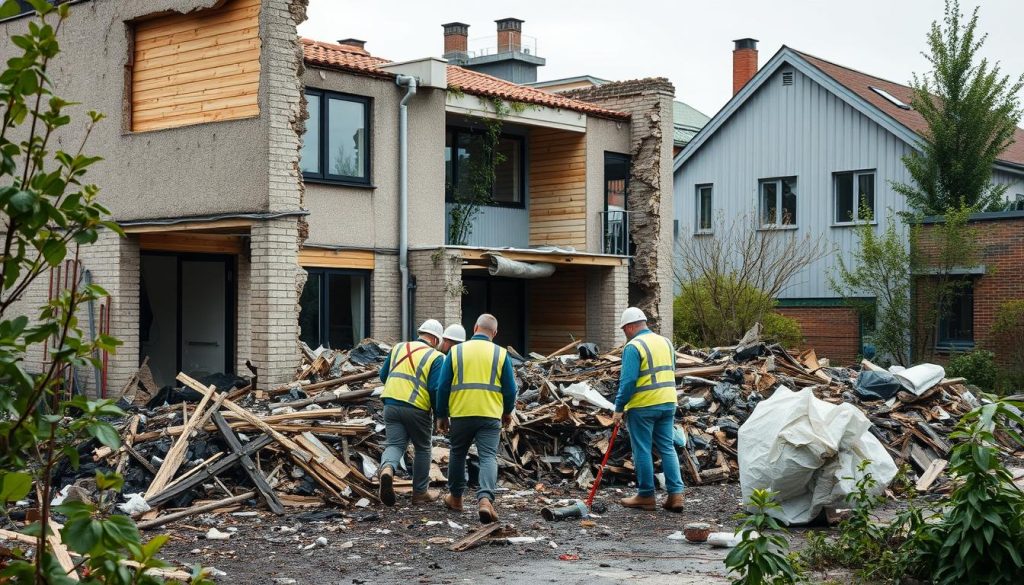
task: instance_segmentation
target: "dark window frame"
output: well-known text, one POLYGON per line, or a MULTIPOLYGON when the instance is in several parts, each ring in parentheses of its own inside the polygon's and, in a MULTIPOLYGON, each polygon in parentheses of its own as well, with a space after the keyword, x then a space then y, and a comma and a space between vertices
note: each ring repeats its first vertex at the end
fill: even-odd
MULTIPOLYGON (((30 15, 34 15, 35 11, 26 0, 17 0, 21 7, 21 12, 13 16, 4 19, 0 19, 0 23, 12 21, 30 15)), ((71 5, 89 1, 91 0, 64 0, 63 4, 71 5)), ((54 0, 47 0, 51 5, 55 4, 54 0)))
POLYGON ((955 297, 952 301, 949 310, 941 310, 936 323, 935 340, 935 349, 942 351, 960 351, 973 349, 976 345, 974 321, 975 303, 974 297, 976 278, 971 276, 965 276, 961 278, 966 284, 954 289, 955 297), (969 296, 970 316, 970 338, 949 337, 948 332, 951 316, 949 313, 953 307, 962 304, 962 297, 965 293, 969 296))
MULTIPOLYGON (((521 187, 520 202, 516 203, 503 202, 493 200, 493 184, 492 187, 492 201, 484 207, 496 207, 514 209, 525 209, 527 205, 528 195, 526 159, 527 155, 527 136, 502 132, 500 138, 518 141, 520 154, 520 183, 521 187)), ((456 187, 454 181, 458 176, 458 158, 456 154, 459 134, 481 135, 486 134, 484 130, 464 126, 446 125, 445 130, 445 140, 451 132, 454 146, 451 163, 453 181, 449 182, 446 176, 445 187, 445 203, 455 203, 454 194, 456 187)))
POLYGON ((878 194, 877 185, 877 168, 842 171, 837 171, 832 174, 832 225, 836 227, 848 227, 866 223, 873 225, 877 224, 877 213, 876 213, 878 194), (853 183, 853 196, 855 201, 860 198, 856 192, 856 188, 858 184, 858 177, 871 174, 873 191, 872 206, 871 212, 872 216, 870 220, 864 220, 859 217, 859 205, 854 206, 855 217, 851 220, 839 220, 837 216, 839 210, 837 182, 840 176, 851 175, 853 183))
POLYGON ((782 211, 783 205, 782 201, 783 197, 783 181, 791 180, 795 186, 794 193, 796 200, 797 211, 798 209, 800 197, 798 189, 799 187, 799 180, 798 175, 785 175, 781 176, 762 178, 758 179, 757 198, 757 215, 759 230, 794 230, 799 228, 799 218, 801 214, 797 213, 792 224, 783 223, 783 218, 782 211), (776 185, 776 204, 775 223, 766 224, 762 222, 763 215, 763 186, 768 183, 772 183, 776 185))
POLYGON ((713 211, 714 189, 713 183, 703 183, 695 185, 695 200, 696 204, 695 209, 696 213, 695 226, 695 234, 700 235, 707 235, 713 233, 713 211), (701 210, 702 200, 701 196, 704 189, 710 190, 709 203, 711 207, 709 214, 710 225, 706 228, 701 226, 702 215, 701 210))
POLYGON ((609 180, 608 171, 610 163, 625 163, 628 170, 625 177, 623 205, 623 216, 622 221, 626 222, 625 234, 629 239, 625 244, 624 255, 629 256, 633 254, 634 246, 628 228, 629 207, 628 202, 628 197, 632 166, 632 157, 627 154, 605 151, 603 159, 603 194, 604 224, 602 228, 602 237, 605 241, 602 250, 606 253, 615 253, 607 251, 610 226, 614 220, 609 216, 609 191, 608 186, 609 180))
MULTIPOLYGON (((360 276, 365 277, 364 320, 364 338, 371 337, 372 275, 372 270, 313 267, 302 267, 307 273, 307 281, 315 277, 320 278, 318 305, 320 313, 318 321, 319 332, 318 339, 318 344, 328 348, 329 336, 324 333, 329 331, 330 317, 330 309, 326 301, 328 296, 326 284, 330 275, 360 276)), ((302 335, 301 328, 301 312, 300 315, 300 329, 299 334, 301 339, 302 335)), ((340 349, 331 347, 330 349, 340 349)), ((300 299, 302 295, 300 291, 300 299)))
POLYGON ((303 179, 308 182, 359 187, 373 187, 372 179, 374 146, 372 138, 373 130, 372 124, 373 116, 373 98, 365 96, 337 92, 315 88, 306 88, 305 94, 319 97, 320 103, 318 128, 319 132, 319 172, 302 171, 303 179), (365 177, 349 177, 328 172, 330 134, 329 120, 330 103, 332 99, 362 104, 364 108, 364 123, 366 147, 366 155, 364 159, 364 171, 365 177))
MULTIPOLYGON (((239 303, 238 297, 237 256, 228 254, 183 253, 179 252, 145 250, 140 252, 140 258, 146 256, 167 256, 176 258, 176 339, 176 371, 183 371, 181 342, 183 329, 182 324, 183 315, 182 296, 182 263, 186 261, 196 261, 225 262, 226 295, 225 318, 225 366, 224 373, 234 376, 237 372, 236 353, 238 310, 239 303)), ((146 338, 141 317, 138 321, 139 341, 139 352, 138 357, 140 365, 145 358, 142 340, 146 338)), ((140 269, 138 283, 138 297, 141 302, 146 292, 140 269)))

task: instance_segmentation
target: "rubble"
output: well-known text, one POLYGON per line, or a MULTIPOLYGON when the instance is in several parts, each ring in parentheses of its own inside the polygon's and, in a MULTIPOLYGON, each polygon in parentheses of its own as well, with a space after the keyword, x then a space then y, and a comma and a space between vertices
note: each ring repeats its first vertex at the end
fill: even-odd
MULTIPOLYGON (((378 367, 390 348, 372 339, 349 351, 305 350, 294 380, 266 391, 256 390, 249 379, 224 376, 197 380, 181 373, 178 387, 153 389, 145 362, 121 398, 130 415, 116 422, 124 443, 114 452, 92 441, 79 447, 83 466, 59 470, 62 493, 98 500, 95 486, 87 483, 97 469, 121 469, 126 483, 124 496, 120 510, 133 516, 143 530, 197 515, 246 511, 262 505, 275 514, 301 515, 306 508, 325 506, 344 511, 356 521, 373 521, 378 500, 374 476, 385 444, 378 367)), ((948 490, 951 486, 943 473, 951 446, 948 436, 958 418, 979 403, 961 379, 940 379, 929 388, 902 388, 884 400, 857 391, 860 372, 882 370, 868 361, 855 368, 833 367, 810 350, 795 352, 756 341, 756 335, 738 347, 680 350, 676 354, 678 403, 676 441, 685 482, 691 485, 735 481, 738 476, 737 452, 738 430, 759 403, 784 385, 797 391, 809 388, 815 397, 831 404, 852 403, 873 422, 870 431, 898 464, 909 463, 919 490, 948 490)), ((520 388, 518 407, 498 449, 501 488, 535 494, 539 509, 578 489, 590 489, 611 438, 613 406, 621 363, 621 348, 601 354, 594 345, 574 342, 547 356, 532 354, 526 358, 510 351, 520 388)), ((635 479, 629 443, 623 440, 612 444, 605 476, 609 484, 627 485, 635 479)), ((435 436, 431 478, 435 486, 444 484, 448 455, 447 437, 435 436)), ((394 487, 399 494, 412 492, 407 469, 398 469, 394 487)), ((475 546, 473 538, 484 538, 479 529, 451 546, 475 546)), ((475 451, 471 449, 470 481, 477 473, 475 451)), ((507 527, 492 538, 516 536, 507 527)))

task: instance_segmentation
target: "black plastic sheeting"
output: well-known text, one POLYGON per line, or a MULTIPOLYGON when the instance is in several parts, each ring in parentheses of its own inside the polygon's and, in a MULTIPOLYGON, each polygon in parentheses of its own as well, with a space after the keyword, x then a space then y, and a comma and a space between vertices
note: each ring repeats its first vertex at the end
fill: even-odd
POLYGON ((348 361, 354 365, 363 366, 380 362, 385 358, 386 353, 377 343, 371 342, 366 342, 352 349, 348 354, 348 361))
POLYGON ((887 400, 896 394, 902 388, 899 382, 890 372, 866 370, 860 373, 857 379, 857 384, 855 388, 856 395, 865 400, 887 400))

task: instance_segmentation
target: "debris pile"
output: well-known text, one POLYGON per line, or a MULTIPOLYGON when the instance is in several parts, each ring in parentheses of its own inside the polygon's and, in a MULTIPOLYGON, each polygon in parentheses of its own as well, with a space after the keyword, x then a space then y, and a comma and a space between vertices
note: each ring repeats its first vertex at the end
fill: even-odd
MULTIPOLYGON (((63 470, 61 498, 95 499, 94 469, 116 469, 126 476, 125 501, 118 506, 144 529, 212 510, 236 510, 262 501, 273 512, 325 504, 352 509, 377 503, 375 477, 385 442, 378 370, 390 347, 368 339, 351 351, 306 350, 293 382, 268 390, 255 390, 256 370, 251 378, 235 378, 221 375, 197 380, 180 373, 177 388, 154 389, 145 363, 123 393, 122 402, 131 413, 119 423, 124 446, 115 452, 91 442, 81 447, 83 467, 63 470)), ((916 473, 920 490, 949 488, 942 473, 951 446, 947 436, 960 416, 979 403, 961 380, 931 376, 931 383, 881 388, 891 374, 865 361, 859 369, 831 367, 811 350, 796 353, 757 341, 756 336, 737 346, 707 350, 685 349, 676 353, 678 405, 675 441, 685 481, 691 485, 737 480, 737 433, 758 403, 783 386, 796 390, 811 388, 816 397, 833 404, 852 403, 874 423, 871 430, 898 464, 908 462, 916 473), (870 389, 858 383, 858 377, 872 378, 870 389)), ((502 486, 512 489, 589 488, 611 436, 613 407, 621 364, 621 349, 602 354, 593 344, 573 343, 548 356, 511 354, 520 386, 518 409, 498 448, 502 486)), ((629 441, 616 441, 605 472, 609 483, 625 484, 634 480, 629 441)), ((444 484, 448 455, 447 437, 435 436, 431 480, 436 485, 444 484)), ((406 470, 399 468, 396 491, 411 492, 406 470)), ((476 480, 475 454, 471 449, 470 482, 476 480)), ((901 378, 915 378, 909 369, 901 378)))

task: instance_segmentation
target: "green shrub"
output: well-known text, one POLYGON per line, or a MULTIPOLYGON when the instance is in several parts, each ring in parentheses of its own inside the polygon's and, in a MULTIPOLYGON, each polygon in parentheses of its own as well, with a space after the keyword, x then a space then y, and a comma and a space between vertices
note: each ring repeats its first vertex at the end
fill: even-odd
POLYGON ((778 585, 798 583, 802 580, 798 565, 798 559, 788 552, 789 545, 784 535, 786 531, 775 518, 767 514, 769 510, 781 508, 774 500, 776 493, 763 489, 754 489, 747 506, 753 510, 749 514, 741 513, 736 517, 742 521, 735 533, 742 535, 740 543, 730 551, 724 562, 729 571, 738 575, 731 585, 778 585))
POLYGON ((797 322, 773 311, 776 301, 768 295, 748 285, 727 277, 714 278, 706 278, 680 284, 681 292, 675 299, 673 312, 675 339, 677 344, 688 343, 702 347, 734 344, 754 323, 761 322, 763 327, 762 335, 766 340, 779 342, 787 346, 798 345, 804 340, 797 322))
POLYGON ((999 380, 996 386, 1005 394, 1012 394, 1024 390, 1024 299, 1005 302, 996 311, 993 325, 990 332, 992 346, 1000 349, 1000 355, 1004 358, 1006 367, 1001 368, 999 380))
POLYGON ((973 384, 986 391, 991 391, 995 388, 999 372, 995 360, 995 356, 991 351, 983 350, 976 350, 971 352, 958 355, 951 360, 947 369, 947 375, 951 377, 965 377, 969 383, 973 384))

